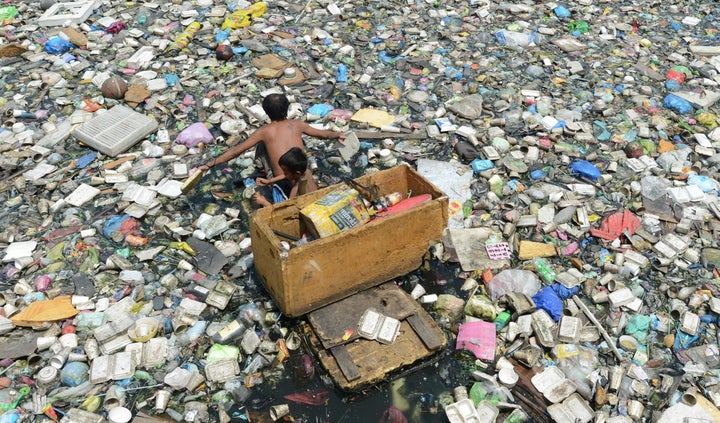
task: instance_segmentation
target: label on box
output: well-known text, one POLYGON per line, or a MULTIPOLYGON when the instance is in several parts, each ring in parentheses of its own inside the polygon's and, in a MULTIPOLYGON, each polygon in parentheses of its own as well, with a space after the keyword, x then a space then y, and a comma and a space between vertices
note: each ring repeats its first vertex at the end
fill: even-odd
POLYGON ((345 185, 334 190, 319 200, 305 207, 301 210, 301 214, 305 220, 309 230, 317 237, 322 238, 354 228, 361 225, 369 220, 369 216, 359 192, 345 185))

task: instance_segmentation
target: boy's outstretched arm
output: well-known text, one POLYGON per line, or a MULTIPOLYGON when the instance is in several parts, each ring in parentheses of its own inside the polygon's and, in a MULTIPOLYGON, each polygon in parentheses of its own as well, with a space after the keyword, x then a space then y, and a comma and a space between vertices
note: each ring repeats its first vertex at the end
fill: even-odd
POLYGON ((214 159, 209 161, 198 168, 201 172, 205 172, 215 165, 225 163, 233 159, 249 149, 253 147, 263 140, 262 132, 262 128, 255 131, 246 141, 235 146, 229 149, 214 159))
POLYGON ((331 139, 337 139, 341 141, 344 140, 345 136, 344 133, 330 130, 323 130, 317 129, 313 127, 305 122, 302 122, 302 132, 307 135, 318 138, 331 139))

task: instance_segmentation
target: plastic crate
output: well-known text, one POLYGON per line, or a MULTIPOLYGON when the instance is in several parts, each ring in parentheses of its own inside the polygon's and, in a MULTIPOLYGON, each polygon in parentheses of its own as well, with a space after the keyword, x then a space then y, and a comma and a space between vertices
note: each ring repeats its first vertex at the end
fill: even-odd
POLYGON ((153 119, 124 106, 116 105, 111 109, 82 124, 72 131, 72 135, 89 146, 110 157, 114 157, 130 148, 157 129, 158 123, 153 119))

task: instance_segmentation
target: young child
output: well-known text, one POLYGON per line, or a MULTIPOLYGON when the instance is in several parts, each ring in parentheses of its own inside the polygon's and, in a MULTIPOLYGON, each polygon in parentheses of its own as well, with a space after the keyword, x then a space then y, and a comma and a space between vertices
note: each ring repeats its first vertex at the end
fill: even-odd
MULTIPOLYGON (((267 180, 283 174, 278 161, 281 155, 293 147, 297 147, 304 151, 303 134, 317 138, 338 139, 342 142, 344 134, 333 131, 316 129, 305 122, 293 119, 287 119, 289 100, 284 94, 270 94, 263 99, 262 105, 263 109, 268 116, 271 122, 259 128, 242 143, 231 148, 213 160, 201 166, 198 170, 205 172, 213 166, 227 162, 238 156, 247 150, 256 146, 256 159, 262 159, 266 154, 268 159, 266 165, 271 169, 265 169, 267 180)), ((316 190, 317 185, 309 169, 305 169, 308 192, 316 190)))
POLYGON ((293 147, 279 158, 279 164, 284 174, 270 179, 262 178, 256 178, 257 187, 255 195, 255 200, 258 205, 263 207, 289 199, 294 198, 298 195, 306 192, 306 183, 305 174, 308 162, 307 157, 303 150, 297 147, 293 147))

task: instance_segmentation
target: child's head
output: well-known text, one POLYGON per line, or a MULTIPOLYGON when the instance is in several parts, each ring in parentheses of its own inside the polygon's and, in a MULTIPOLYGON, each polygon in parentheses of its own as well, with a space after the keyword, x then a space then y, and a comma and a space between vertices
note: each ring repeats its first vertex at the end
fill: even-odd
POLYGON ((269 94, 263 100, 262 105, 263 109, 270 119, 272 121, 286 120, 289 106, 289 99, 283 94, 269 94))
POLYGON ((286 178, 294 183, 300 180, 307 168, 308 161, 307 156, 303 150, 298 147, 292 147, 279 158, 278 162, 286 178))

